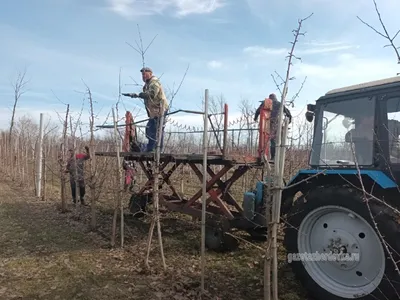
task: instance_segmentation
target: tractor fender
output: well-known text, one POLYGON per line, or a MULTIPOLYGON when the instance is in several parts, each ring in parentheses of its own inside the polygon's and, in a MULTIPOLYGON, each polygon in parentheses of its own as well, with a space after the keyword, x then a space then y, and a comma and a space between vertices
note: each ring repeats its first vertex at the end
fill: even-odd
POLYGON ((328 186, 342 184, 349 184, 357 187, 361 186, 360 177, 361 176, 363 185, 367 188, 373 188, 376 190, 398 189, 396 182, 382 171, 378 170, 368 170, 346 169, 332 169, 328 170, 310 169, 304 169, 295 174, 286 185, 282 193, 282 204, 281 211, 284 215, 292 205, 295 195, 298 193, 306 194, 310 190, 315 187, 328 186))

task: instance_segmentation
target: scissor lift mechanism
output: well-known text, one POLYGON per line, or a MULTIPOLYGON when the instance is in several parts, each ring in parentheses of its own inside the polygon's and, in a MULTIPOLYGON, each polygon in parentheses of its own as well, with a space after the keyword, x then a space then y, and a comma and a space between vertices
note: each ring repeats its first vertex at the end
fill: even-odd
MULTIPOLYGON (((207 154, 207 172, 210 177, 207 183, 206 188, 208 194, 206 219, 208 224, 219 224, 226 230, 233 228, 247 230, 254 227, 253 223, 244 217, 242 208, 230 192, 230 187, 247 172, 251 169, 262 168, 269 153, 268 143, 270 138, 269 127, 269 120, 272 104, 270 99, 265 99, 264 107, 260 112, 259 143, 258 156, 226 155, 228 116, 228 107, 225 103, 224 113, 224 139, 220 155, 207 154), (211 167, 215 165, 223 166, 216 174, 211 167)), ((202 183, 204 175, 197 165, 203 165, 203 154, 169 154, 161 153, 160 158, 160 204, 173 211, 190 215, 196 218, 201 218, 201 203, 202 189, 200 185, 196 193, 189 197, 179 194, 170 179, 173 173, 182 165, 189 165, 202 183), (167 187, 171 192, 167 194, 162 187, 167 187)), ((124 152, 120 153, 125 162, 131 162, 140 166, 147 178, 147 182, 134 194, 139 197, 151 197, 153 185, 153 165, 155 157, 153 153, 133 152, 129 151, 130 145, 136 138, 136 130, 131 113, 127 111, 125 121, 124 152)), ((133 177, 132 169, 125 167, 125 184, 129 185, 133 177)), ((95 152, 96 156, 116 157, 117 152, 95 152)))

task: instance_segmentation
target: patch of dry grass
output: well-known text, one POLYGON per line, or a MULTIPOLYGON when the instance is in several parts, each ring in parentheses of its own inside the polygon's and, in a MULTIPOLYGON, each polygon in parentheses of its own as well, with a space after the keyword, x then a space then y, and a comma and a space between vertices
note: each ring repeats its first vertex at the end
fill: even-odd
MULTIPOLYGON (((126 236, 124 249, 109 249, 112 213, 102 205, 98 218, 98 229, 95 233, 88 230, 89 218, 89 208, 78 205, 69 207, 69 213, 61 214, 58 208, 59 203, 51 201, 43 202, 25 195, 24 191, 14 186, 9 180, 1 179, 0 184, 0 246, 0 299, 131 299, 199 299, 200 271, 200 228, 187 217, 171 213, 164 214, 162 221, 165 251, 168 268, 167 272, 162 272, 157 242, 153 242, 151 266, 151 271, 146 270, 143 264, 149 220, 135 220, 126 214, 126 236)), ((240 249, 230 253, 207 252, 206 282, 210 299, 262 299, 262 279, 263 275, 262 260, 260 251, 245 243, 241 243, 240 249)), ((306 299, 285 261, 285 255, 280 253, 280 298, 287 300, 297 300, 306 299)))

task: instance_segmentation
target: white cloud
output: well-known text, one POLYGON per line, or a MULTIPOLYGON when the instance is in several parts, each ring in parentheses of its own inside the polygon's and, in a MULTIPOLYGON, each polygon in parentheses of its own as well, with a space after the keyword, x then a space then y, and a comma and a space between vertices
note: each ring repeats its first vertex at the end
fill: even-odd
MULTIPOLYGON (((303 49, 299 47, 295 50, 295 54, 298 56, 304 55, 319 54, 327 53, 332 52, 336 52, 353 49, 357 49, 360 47, 356 45, 345 44, 340 42, 318 42, 309 42, 305 45, 311 45, 312 47, 303 48, 303 49)), ((243 52, 255 58, 261 58, 269 56, 280 55, 285 55, 290 52, 290 48, 272 48, 260 46, 250 46, 243 49, 243 52)))
POLYGON ((289 53, 287 52, 289 51, 285 48, 270 48, 259 46, 250 46, 243 49, 243 52, 257 58, 274 55, 281 55, 289 53))
POLYGON ((223 64, 222 62, 214 60, 211 61, 210 60, 207 64, 207 67, 210 69, 218 69, 222 68, 223 64))
POLYGON ((345 50, 356 49, 360 47, 356 45, 342 45, 340 46, 332 46, 318 47, 307 49, 295 51, 300 55, 319 54, 331 52, 336 52, 345 50))
MULTIPOLYGON (((386 78, 395 76, 398 71, 398 66, 395 59, 387 58, 366 58, 358 57, 349 53, 345 53, 336 57, 334 57, 322 64, 312 63, 298 63, 292 70, 292 76, 298 79, 293 83, 301 82, 303 77, 307 76, 307 80, 301 93, 300 98, 296 101, 298 104, 307 102, 312 104, 317 99, 322 96, 330 90, 343 87, 386 78)), ((297 89, 292 87, 291 89, 292 93, 297 89)))
POLYGON ((395 76, 398 68, 395 60, 375 58, 375 59, 360 58, 354 55, 346 53, 338 56, 336 60, 331 64, 325 66, 316 64, 310 64, 306 63, 298 64, 294 71, 295 76, 309 76, 310 79, 317 80, 323 85, 331 82, 330 85, 335 84, 338 88, 343 83, 348 85, 389 77, 395 76))
POLYGON ((211 13, 225 5, 225 0, 107 0, 109 4, 109 9, 114 12, 126 18, 131 18, 137 16, 160 14, 164 13, 168 9, 175 9, 176 15, 181 17, 193 14, 206 14, 211 13))
POLYGON ((330 41, 314 40, 310 40, 303 43, 306 45, 308 45, 316 47, 325 47, 340 46, 346 43, 339 41, 330 41))
POLYGON ((269 1, 263 0, 246 0, 248 6, 252 14, 254 15, 261 20, 267 20, 268 23, 274 23, 270 17, 266 18, 265 11, 268 11, 268 7, 269 9, 271 7, 271 3, 269 1))
MULTIPOLYGON (((106 60, 97 58, 95 53, 80 53, 74 49, 66 49, 56 45, 49 45, 50 41, 37 36, 28 32, 22 31, 12 27, 0 25, 0 35, 4 36, 4 47, 0 50, 0 54, 10 59, 4 62, 9 65, 10 69, 16 65, 27 65, 27 77, 30 81, 28 85, 31 90, 33 86, 48 90, 55 89, 59 86, 65 86, 75 85, 80 90, 84 89, 81 77, 87 82, 90 87, 93 82, 104 85, 112 85, 111 82, 117 77, 120 66, 116 58, 106 60)), ((10 80, 15 80, 15 76, 11 77, 5 72, 0 75, 0 80, 6 85, 10 80)))

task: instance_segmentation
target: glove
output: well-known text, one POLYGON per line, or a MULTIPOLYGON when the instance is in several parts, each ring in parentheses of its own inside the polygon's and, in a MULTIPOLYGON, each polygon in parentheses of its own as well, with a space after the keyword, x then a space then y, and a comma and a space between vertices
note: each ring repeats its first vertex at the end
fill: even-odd
POLYGON ((122 93, 123 96, 125 96, 133 98, 137 98, 139 96, 135 93, 122 93))
POLYGON ((148 97, 148 95, 146 93, 142 92, 140 93, 138 93, 140 94, 136 96, 139 97, 143 99, 147 99, 148 97))

